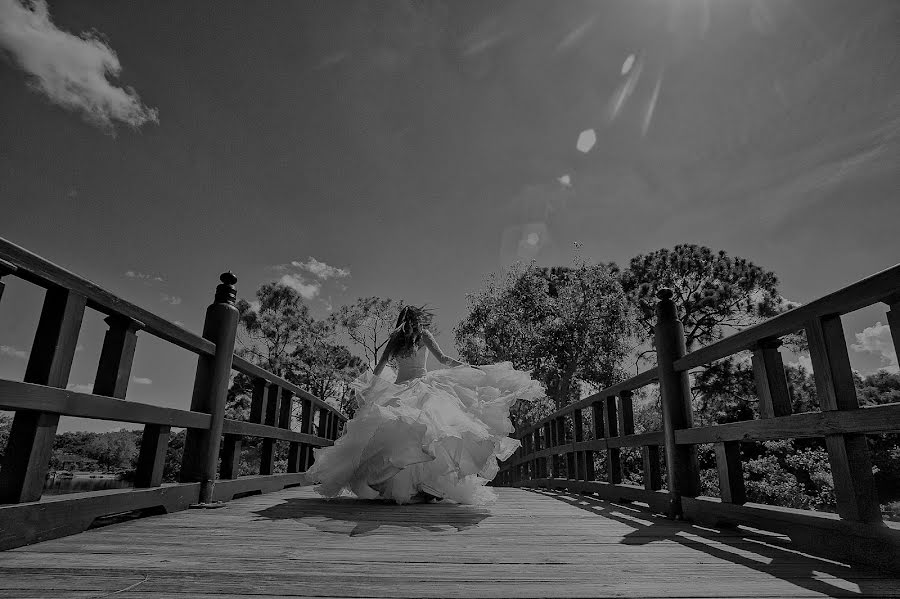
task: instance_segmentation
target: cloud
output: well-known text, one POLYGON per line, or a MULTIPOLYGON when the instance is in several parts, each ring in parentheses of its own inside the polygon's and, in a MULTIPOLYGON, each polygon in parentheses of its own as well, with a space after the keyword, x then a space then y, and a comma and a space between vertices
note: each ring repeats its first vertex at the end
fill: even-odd
POLYGON ((148 378, 142 377, 132 377, 131 381, 137 384, 144 385, 148 385, 152 384, 152 380, 148 378))
POLYGON ((296 274, 284 274, 278 282, 294 289, 305 299, 310 300, 318 296, 321 290, 321 283, 315 281, 309 282, 304 279, 302 275, 296 274))
POLYGON ((350 275, 349 270, 331 266, 310 256, 307 262, 292 261, 291 265, 301 270, 305 271, 318 278, 324 280, 335 278, 344 278, 350 275))
POLYGON ((873 326, 865 328, 861 333, 854 333, 858 342, 849 346, 855 351, 861 353, 867 353, 879 355, 884 365, 884 370, 892 372, 896 372, 900 371, 896 349, 893 342, 889 325, 883 324, 879 321, 873 326))
POLYGON ((69 390, 81 393, 92 393, 94 385, 92 382, 87 384, 68 384, 66 389, 69 390))
POLYGON ((176 296, 172 296, 165 294, 161 294, 161 301, 173 305, 178 305, 182 303, 182 298, 176 296))
POLYGON ((164 280, 161 276, 142 273, 137 271, 129 270, 123 274, 128 278, 144 281, 150 283, 160 282, 164 282, 164 280))
POLYGON ((3 355, 19 359, 27 359, 29 356, 29 352, 25 350, 21 350, 17 348, 11 346, 5 345, 0 345, 0 355, 3 355))
POLYGON ((95 34, 83 33, 80 37, 61 30, 52 23, 46 0, 32 0, 25 5, 19 0, 0 0, 0 46, 31 78, 30 85, 55 103, 65 108, 81 112, 86 120, 105 128, 111 128, 114 120, 136 128, 148 122, 158 123, 158 111, 143 105, 134 89, 117 87, 109 81, 108 76, 117 77, 121 71, 121 65, 114 51, 95 34))

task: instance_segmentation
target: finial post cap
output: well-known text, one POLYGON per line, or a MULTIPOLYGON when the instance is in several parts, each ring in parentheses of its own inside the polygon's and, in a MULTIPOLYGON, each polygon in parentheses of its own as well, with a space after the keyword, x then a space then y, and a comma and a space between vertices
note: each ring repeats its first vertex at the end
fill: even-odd
POLYGON ((674 291, 670 288, 664 288, 659 289, 656 294, 657 298, 663 301, 667 300, 671 300, 674 296, 674 291))
POLYGON ((215 303, 222 303, 235 304, 236 300, 236 290, 235 285, 237 281, 237 277, 230 271, 220 274, 221 284, 217 286, 215 294, 215 303))

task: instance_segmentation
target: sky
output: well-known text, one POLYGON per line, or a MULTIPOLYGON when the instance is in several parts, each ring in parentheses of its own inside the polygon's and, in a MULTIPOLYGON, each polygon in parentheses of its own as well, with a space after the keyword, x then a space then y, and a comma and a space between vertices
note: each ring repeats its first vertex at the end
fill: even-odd
MULTIPOLYGON (((317 316, 361 296, 391 297, 436 308, 440 344, 452 354, 452 328, 465 314, 466 294, 479 288, 487 275, 518 259, 566 265, 577 242, 585 259, 625 265, 633 255, 693 242, 749 259, 779 274, 783 296, 801 304, 900 262, 900 168, 900 4, 893 0, 706 0, 318 2, 40 2, 0 1, 0 235, 197 333, 221 271, 235 272, 240 296, 250 298, 261 283, 279 279, 302 291, 317 316)), ((128 398, 187 408, 195 359, 142 333, 128 398)), ((40 293, 12 278, 0 306, 0 377, 21 379, 40 305, 40 293)), ((844 318, 853 366, 863 372, 898 368, 882 305, 844 318)), ((104 327, 97 314, 87 315, 70 386, 86 390, 93 379, 104 327)), ((111 427, 64 418, 62 429, 111 427)))

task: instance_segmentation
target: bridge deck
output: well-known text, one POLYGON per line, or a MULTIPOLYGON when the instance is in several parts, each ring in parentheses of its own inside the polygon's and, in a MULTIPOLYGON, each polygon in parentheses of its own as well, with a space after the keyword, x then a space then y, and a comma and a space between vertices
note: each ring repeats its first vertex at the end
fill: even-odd
POLYGON ((113 524, 76 535, 0 553, 0 597, 162 598, 313 597, 495 597, 499 596, 682 597, 745 597, 900 596, 900 580, 872 571, 864 571, 779 548, 777 536, 744 530, 718 531, 656 517, 630 507, 577 495, 499 488, 500 502, 481 508, 439 504, 396 506, 353 500, 322 501, 307 487, 235 500, 218 510, 193 510, 113 524))

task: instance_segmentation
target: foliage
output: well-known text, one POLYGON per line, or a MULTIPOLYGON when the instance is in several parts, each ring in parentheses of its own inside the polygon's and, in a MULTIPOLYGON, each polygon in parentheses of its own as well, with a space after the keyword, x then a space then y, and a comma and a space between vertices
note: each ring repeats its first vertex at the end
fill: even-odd
POLYGON ((299 293, 291 287, 275 282, 263 284, 256 292, 256 306, 242 299, 236 303, 240 315, 238 341, 240 353, 261 367, 281 377, 290 367, 290 357, 300 347, 306 343, 316 325, 315 321, 299 293))
POLYGON ((393 329, 403 303, 393 299, 370 296, 357 299, 353 304, 342 306, 332 315, 330 319, 339 331, 345 334, 363 353, 363 357, 370 369, 374 368, 379 352, 387 341, 393 329))
POLYGON ((635 321, 614 269, 607 265, 590 265, 576 262, 572 267, 540 268, 533 264, 516 266, 502 273, 490 276, 484 289, 468 295, 468 313, 454 330, 457 348, 462 359, 474 364, 510 361, 516 368, 529 371, 534 378, 541 381, 558 407, 580 397, 582 387, 598 389, 607 386, 622 378, 624 373, 621 366, 630 346, 629 341, 635 329, 635 321))
POLYGON ((655 320, 656 292, 663 287, 671 288, 684 328, 687 346, 690 351, 698 344, 706 344, 721 338, 727 328, 739 329, 776 314, 790 306, 778 295, 776 275, 744 258, 730 256, 724 251, 714 252, 708 247, 690 244, 680 244, 671 249, 662 249, 632 258, 628 268, 622 272, 622 286, 637 308, 645 340, 652 340, 655 320))
POLYGON ((137 431, 121 430, 110 432, 99 433, 81 432, 71 432, 59 433, 54 440, 53 451, 51 459, 51 467, 58 468, 62 466, 61 458, 71 456, 96 460, 98 470, 104 472, 114 472, 133 469, 138 455, 137 440, 141 434, 137 431))
POLYGON ((11 413, 0 412, 0 458, 4 455, 9 438, 10 431, 12 426, 13 416, 11 413))

